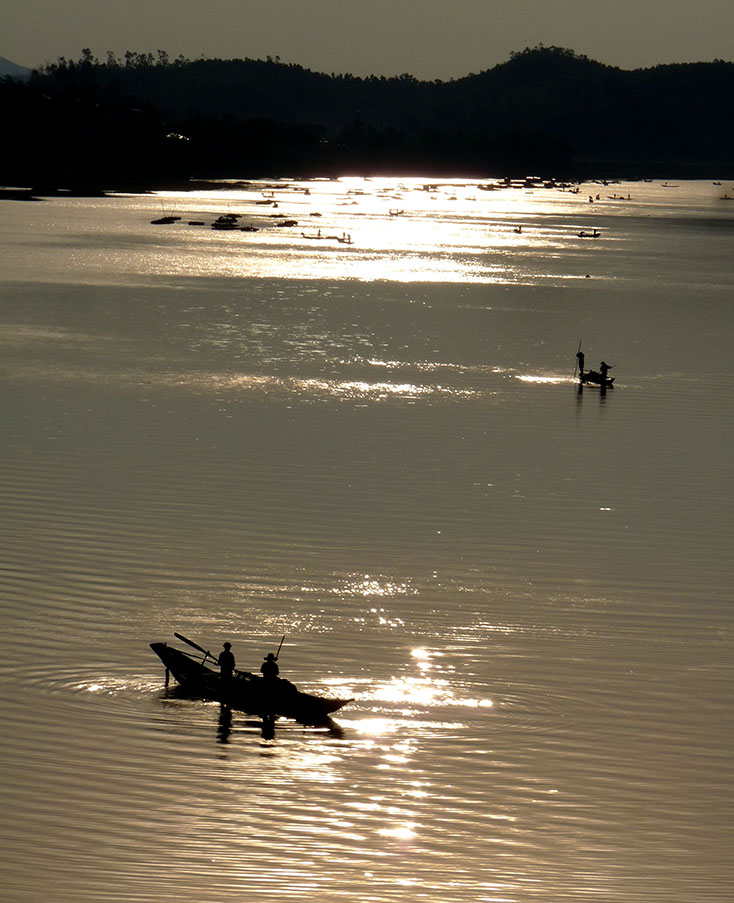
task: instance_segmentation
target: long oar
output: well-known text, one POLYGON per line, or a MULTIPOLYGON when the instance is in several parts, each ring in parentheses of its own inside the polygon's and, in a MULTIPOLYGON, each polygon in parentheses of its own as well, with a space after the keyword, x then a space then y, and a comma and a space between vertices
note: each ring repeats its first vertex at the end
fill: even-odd
POLYGON ((180 640, 201 652, 202 653, 216 662, 218 661, 210 652, 199 645, 193 641, 182 635, 178 633, 174 632, 174 636, 175 636, 180 640))
POLYGON ((575 366, 574 371, 574 380, 575 380, 577 372, 578 366, 578 354, 581 350, 582 339, 581 341, 580 339, 577 353, 575 366))
POLYGON ((284 641, 285 640, 285 636, 284 634, 281 640, 277 651, 275 656, 275 660, 277 661, 284 641))
MULTIPOLYGON (((213 656, 210 652, 188 638, 178 633, 174 632, 174 636, 191 646, 210 658, 214 662, 218 664, 218 659, 213 656)), ((249 672, 240 670, 235 668, 235 673, 243 675, 247 677, 252 677, 253 675, 249 672)))

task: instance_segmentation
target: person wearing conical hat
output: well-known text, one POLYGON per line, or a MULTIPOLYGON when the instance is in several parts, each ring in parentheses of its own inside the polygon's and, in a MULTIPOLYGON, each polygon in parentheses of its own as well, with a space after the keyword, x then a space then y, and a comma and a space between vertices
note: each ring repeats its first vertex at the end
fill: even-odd
POLYGON ((260 670, 264 678, 269 679, 275 679, 279 673, 279 668, 277 664, 275 655, 272 653, 268 653, 261 666, 260 670))

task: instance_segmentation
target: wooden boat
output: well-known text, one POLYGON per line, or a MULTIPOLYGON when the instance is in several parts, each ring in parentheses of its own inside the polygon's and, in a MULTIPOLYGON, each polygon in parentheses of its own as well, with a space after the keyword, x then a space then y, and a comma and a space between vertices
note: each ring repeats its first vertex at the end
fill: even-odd
POLYGON ((215 230, 224 230, 233 231, 238 228, 237 220, 240 216, 240 214, 229 213, 231 214, 227 214, 221 215, 211 224, 211 228, 215 230))
POLYGON ((613 377, 607 377, 604 379, 599 372, 593 370, 589 371, 582 371, 579 375, 579 382, 582 384, 590 384, 597 385, 608 388, 612 388, 615 378, 613 377))
MULTIPOLYGON (((180 650, 165 643, 152 643, 150 646, 185 693, 195 697, 221 702, 235 709, 270 720, 280 717, 289 718, 307 726, 328 726, 330 722, 329 716, 353 700, 327 698, 301 692, 290 682, 280 678, 268 679, 243 671, 236 671, 229 682, 222 682, 219 673, 206 665, 196 656, 180 650)), ((212 657, 205 652, 204 660, 212 657)))

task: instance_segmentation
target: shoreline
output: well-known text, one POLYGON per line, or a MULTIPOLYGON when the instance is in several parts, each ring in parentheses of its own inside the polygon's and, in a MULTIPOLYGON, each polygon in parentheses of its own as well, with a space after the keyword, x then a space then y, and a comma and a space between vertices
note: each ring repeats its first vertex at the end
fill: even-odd
POLYGON ((202 178, 162 180, 156 183, 104 185, 89 184, 53 185, 39 183, 29 186, 0 186, 0 200, 36 202, 46 199, 70 197, 81 198, 101 198, 124 194, 145 195, 163 191, 174 191, 178 192, 247 190, 255 182, 270 179, 277 181, 285 179, 295 181, 328 180, 334 181, 347 177, 370 178, 418 178, 448 180, 506 183, 508 187, 517 187, 517 183, 524 183, 525 187, 552 188, 575 185, 598 184, 633 183, 663 181, 673 178, 683 181, 711 181, 714 185, 734 179, 709 171, 674 175, 667 171, 656 175, 602 174, 564 178, 526 177, 513 178, 494 175, 415 173, 359 173, 353 172, 336 174, 284 175, 263 174, 246 179, 202 178))

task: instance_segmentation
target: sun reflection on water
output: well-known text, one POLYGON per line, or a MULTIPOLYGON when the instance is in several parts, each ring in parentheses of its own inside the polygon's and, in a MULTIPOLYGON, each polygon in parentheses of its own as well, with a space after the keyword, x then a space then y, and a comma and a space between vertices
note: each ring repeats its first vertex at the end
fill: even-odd
MULTIPOLYGON (((392 399, 411 401, 434 398, 451 399, 468 399, 476 397, 479 393, 476 389, 460 388, 434 383, 421 384, 408 382, 327 379, 311 377, 281 377, 274 375, 263 375, 204 372, 191 372, 155 373, 145 373, 145 383, 155 383, 169 387, 189 390, 193 388, 205 393, 220 392, 255 392, 268 394, 281 393, 305 399, 333 398, 349 401, 381 401, 392 399)), ((141 374, 133 374, 134 383, 140 383, 141 374)))
POLYGON ((397 677, 389 682, 377 685, 367 694, 367 698, 379 702, 402 705, 433 707, 438 706, 458 706, 470 708, 491 708, 494 703, 489 699, 456 696, 451 687, 451 681, 444 679, 433 679, 422 677, 397 677))
MULTIPOLYGON (((583 199, 567 192, 519 184, 435 183, 429 192, 415 179, 400 190, 364 179, 350 183, 342 180, 325 183, 284 183, 265 197, 262 183, 254 182, 238 190, 166 195, 168 199, 192 207, 187 215, 207 216, 234 212, 254 228, 244 233, 178 229, 176 233, 189 253, 180 255, 179 270, 188 274, 310 279, 354 279, 364 283, 387 279, 396 283, 461 282, 503 283, 552 278, 574 279, 577 273, 549 274, 550 264, 571 239, 578 243, 578 229, 596 212, 583 199), (273 214, 264 201, 276 202, 283 213, 273 214), (548 219, 548 214, 559 214, 562 223, 548 219), (572 230, 564 224, 575 215, 572 230)), ((169 264, 170 253, 157 254, 162 273, 169 264)), ((148 267, 156 256, 147 248, 148 267)))
POLYGON ((348 580, 341 586, 332 588, 331 592, 341 595, 346 593, 367 598, 372 596, 385 597, 413 595, 418 591, 411 588, 408 582, 399 583, 392 580, 373 577, 368 574, 361 577, 357 577, 352 580, 348 580))
POLYGON ((517 379, 523 382, 535 384, 549 384, 554 385, 572 381, 567 377, 549 376, 545 376, 524 374, 516 375, 517 379))
POLYGON ((416 832, 417 824, 413 822, 407 822, 398 826, 379 829, 378 833, 386 837, 390 837, 399 840, 410 840, 416 837, 416 832))

